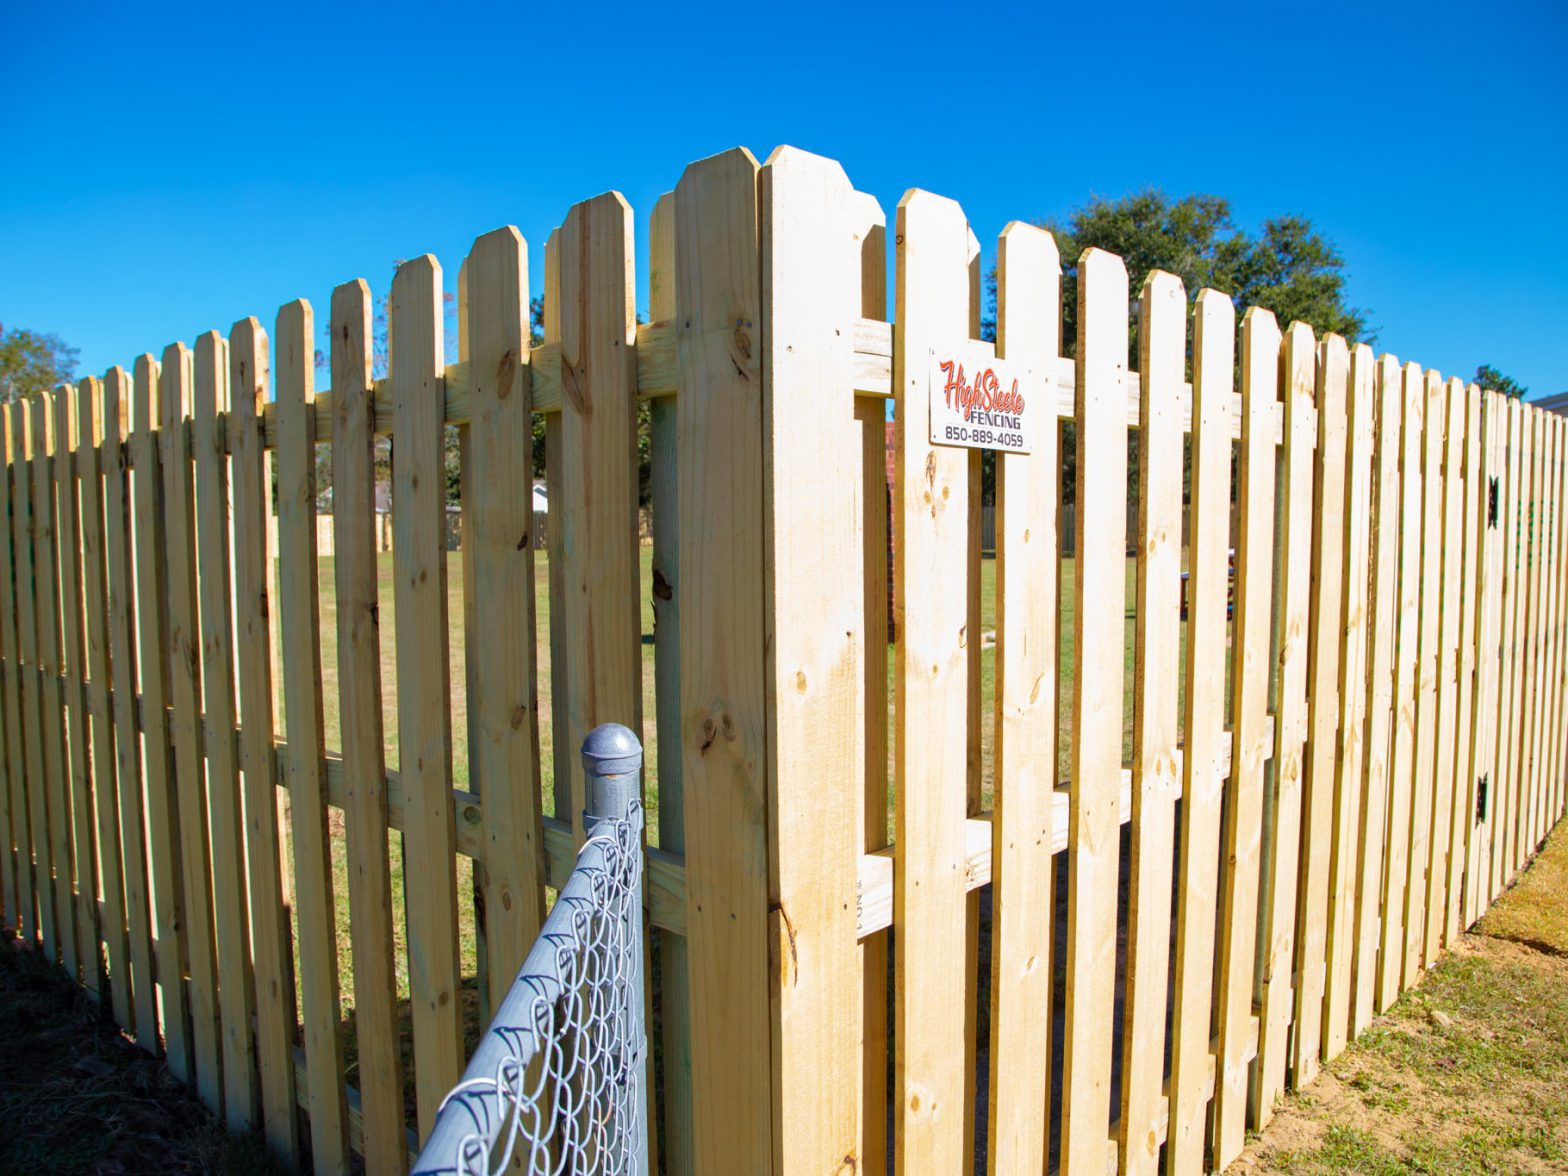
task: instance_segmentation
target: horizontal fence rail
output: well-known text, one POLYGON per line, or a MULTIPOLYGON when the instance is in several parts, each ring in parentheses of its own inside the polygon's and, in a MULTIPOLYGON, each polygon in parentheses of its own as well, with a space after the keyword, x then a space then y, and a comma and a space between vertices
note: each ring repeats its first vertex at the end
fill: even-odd
POLYGON ((1564 418, 1160 274, 1134 274, 1103 250, 1063 259, 1048 232, 1013 222, 996 241, 996 338, 981 339, 982 248, 959 204, 917 189, 886 211, 830 160, 782 147, 763 164, 741 149, 693 163, 648 213, 648 322, 638 322, 637 215, 616 192, 581 202, 545 236, 542 339, 529 330, 528 244, 514 227, 483 234, 451 276, 429 255, 400 264, 389 291, 347 281, 321 313, 303 300, 0 410, 0 896, 8 925, 68 971, 235 1130, 258 1129, 281 1157, 326 1171, 406 1171, 475 1055, 487 1080, 532 1075, 476 1055, 551 913, 574 909, 580 856, 609 850, 587 813, 595 774, 572 753, 599 724, 620 720, 648 749, 637 949, 650 1048, 638 1151, 657 1172, 1213 1171, 1436 961, 1517 876, 1563 813, 1568 745, 1564 418), (962 351, 966 364, 1017 372, 1031 443, 991 457, 943 443, 933 353, 962 351))

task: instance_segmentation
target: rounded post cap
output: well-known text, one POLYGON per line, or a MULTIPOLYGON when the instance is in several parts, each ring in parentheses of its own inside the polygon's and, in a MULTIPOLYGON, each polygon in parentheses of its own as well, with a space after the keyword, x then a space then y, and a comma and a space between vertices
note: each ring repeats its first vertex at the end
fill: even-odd
POLYGON ((590 776, 619 775, 640 770, 643 754, 641 743, 635 734, 625 726, 615 723, 606 723, 596 727, 584 739, 581 751, 585 769, 590 776))

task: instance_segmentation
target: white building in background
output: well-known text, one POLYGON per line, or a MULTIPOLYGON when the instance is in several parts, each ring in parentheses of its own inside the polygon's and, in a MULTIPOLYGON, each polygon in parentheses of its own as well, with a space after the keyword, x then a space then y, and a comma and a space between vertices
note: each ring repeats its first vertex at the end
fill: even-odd
POLYGON ((1528 402, 1538 407, 1563 415, 1568 416, 1568 390, 1557 394, 1538 398, 1528 402))

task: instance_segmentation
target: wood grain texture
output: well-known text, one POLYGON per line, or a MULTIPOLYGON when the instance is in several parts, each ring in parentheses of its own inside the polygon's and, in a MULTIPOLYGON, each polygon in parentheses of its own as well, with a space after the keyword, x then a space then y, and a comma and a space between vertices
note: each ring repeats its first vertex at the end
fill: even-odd
POLYGON ((1182 792, 1170 1080, 1167 1167, 1173 1172, 1193 1171, 1203 1164, 1210 1091, 1214 1084, 1211 1039, 1222 807, 1230 757, 1225 728, 1231 488, 1231 425, 1235 362, 1235 310, 1229 296, 1207 288, 1199 293, 1194 318, 1194 397, 1191 472, 1192 535, 1187 625, 1186 704, 1183 733, 1182 792))
POLYGON ((1316 380, 1316 345, 1310 328, 1296 321, 1287 331, 1281 356, 1281 396, 1285 406, 1285 439, 1280 458, 1282 468, 1280 530, 1276 537, 1274 658, 1277 670, 1270 692, 1275 721, 1275 755, 1267 769, 1263 813, 1263 867, 1260 900, 1260 970, 1255 979, 1255 997, 1262 1007, 1258 1060, 1253 1072, 1252 1119, 1259 1129, 1271 1119, 1275 1100, 1286 1089, 1289 1033, 1293 1001, 1298 872, 1301 842, 1305 745, 1308 732, 1306 689, 1308 679, 1314 464, 1312 437, 1316 380))
POLYGON ((433 256, 426 255, 400 265, 393 282, 391 307, 391 375, 397 433, 393 462, 394 553, 400 773, 404 785, 409 835, 404 840, 405 870, 422 883, 407 892, 409 975, 413 1011, 416 1093, 420 1139, 429 1135, 440 1101, 459 1076, 462 1065, 451 756, 447 567, 444 545, 444 468, 440 373, 444 345, 441 302, 441 270, 433 256))
POLYGON ((245 1131, 258 1122, 258 1099, 255 1083, 256 1060, 251 1026, 257 1010, 249 938, 249 899, 244 858, 244 828, 234 730, 236 720, 231 575, 229 462, 220 415, 229 412, 230 368, 226 342, 214 331, 198 337, 195 347, 192 447, 195 457, 197 562, 204 713, 203 739, 206 755, 212 853, 212 900, 215 917, 225 1121, 232 1131, 245 1131))
MULTIPOLYGON (((992 821, 992 917, 989 1121, 989 1161, 992 1171, 1044 1171, 1048 1147, 1046 1115, 1050 1088, 1050 1018, 1041 1013, 1051 1007, 1052 920, 1038 917, 1041 910, 1053 911, 1055 871, 1051 846, 1057 754, 1058 427, 1047 417, 1030 454, 997 455, 997 585, 995 794, 992 821)), ((998 244, 998 352, 1036 377, 1060 353, 1061 263, 1051 235, 1016 221, 1005 228, 998 244)))
POLYGON ((171 710, 169 728, 173 749, 174 778, 178 799, 187 971, 194 1065, 194 1083, 204 1102, 218 1115, 222 1107, 222 1079, 211 862, 208 835, 208 808, 200 730, 201 694, 200 634, 198 627, 192 470, 184 437, 192 400, 192 353, 183 343, 166 347, 160 367, 160 469, 163 481, 167 627, 165 634, 171 710))
POLYGON ((1423 969, 1435 963, 1445 939, 1448 917, 1450 870, 1457 857, 1452 845, 1455 817, 1456 771, 1460 677, 1460 595, 1464 562, 1469 544, 1465 529, 1465 480, 1463 467, 1466 437, 1466 400, 1462 383, 1452 379, 1443 385, 1442 402, 1445 423, 1442 462, 1441 594, 1439 624, 1438 702, 1435 726, 1436 747, 1430 863, 1427 879, 1425 935, 1421 958, 1423 969))
POLYGON ((1371 619, 1373 461, 1376 448, 1376 404, 1375 361, 1370 347, 1359 343, 1348 354, 1345 526, 1343 534, 1340 648, 1338 664, 1338 728, 1332 811, 1332 855, 1329 868, 1322 1059, 1326 1063, 1338 1055, 1350 1039, 1354 1002, 1354 964, 1358 933, 1358 898, 1362 881, 1361 834, 1368 816, 1363 806, 1371 619))
POLYGON ((565 708, 573 823, 582 820, 583 768, 576 750, 595 725, 618 721, 638 731, 641 726, 641 646, 637 556, 636 387, 633 215, 621 194, 612 192, 573 206, 559 231, 560 335, 564 396, 561 418, 562 496, 551 500, 552 522, 558 529, 551 562, 563 562, 567 670, 565 696, 554 703, 565 708))
POLYGON ((86 686, 85 643, 81 569, 80 499, 76 466, 80 440, 77 413, 77 387, 63 384, 54 397, 56 448, 54 476, 58 524, 58 559, 62 635, 61 662, 67 767, 71 872, 68 880, 77 957, 85 990, 96 999, 101 998, 104 980, 99 925, 97 852, 90 756, 91 742, 86 686))
POLYGON ((1180 580, 1181 572, 1183 437, 1175 407, 1185 365, 1186 295, 1179 278, 1156 270, 1144 281, 1139 300, 1139 365, 1142 400, 1138 439, 1139 510, 1134 689, 1132 815, 1130 845, 1126 981, 1120 1090, 1119 1141, 1123 1171, 1152 1174, 1159 1167, 1161 1120, 1169 1114, 1163 1094, 1164 1050, 1153 1047, 1165 1037, 1171 945, 1170 906, 1174 870, 1175 804, 1180 785, 1177 694, 1169 688, 1181 672, 1180 580))
POLYGON ((1492 486, 1498 477, 1503 423, 1498 396, 1472 385, 1473 416, 1479 423, 1472 436, 1476 476, 1473 494, 1478 509, 1473 541, 1478 545, 1473 595, 1467 597, 1466 622, 1474 627, 1474 685, 1468 708, 1462 704, 1459 721, 1469 730, 1469 765, 1461 765, 1471 795, 1465 810, 1466 851, 1460 928, 1467 930, 1490 900, 1491 837, 1493 829, 1497 699, 1499 659, 1498 640, 1502 559, 1502 533, 1493 510, 1492 486), (1487 795, 1482 802, 1483 776, 1487 795))
POLYGON ((860 665, 865 619, 861 494, 861 427, 854 413, 852 325, 861 310, 861 254, 850 183, 838 163, 784 146, 770 156, 759 177, 762 290, 760 343, 763 402, 765 573, 763 581, 768 723, 769 944, 775 966, 771 988, 773 1159, 775 1171, 834 1171, 858 1167, 861 1009, 862 972, 852 895, 861 845, 857 832, 865 754, 864 681, 860 665), (798 494, 799 471, 810 469, 822 493, 798 494))
POLYGON ((1384 882, 1394 723, 1394 691, 1401 511, 1400 443, 1403 421, 1402 377, 1396 358, 1385 354, 1376 361, 1374 391, 1378 444, 1374 459, 1369 601, 1365 775, 1359 855, 1358 924, 1351 1031, 1357 1036, 1370 1022, 1377 1008, 1382 902, 1384 882))
POLYGON ((135 361, 133 431, 128 446, 131 464, 137 632, 149 876, 154 902, 155 971, 162 999, 162 1028, 170 1070, 182 1081, 191 1081, 189 1009, 184 977, 185 937, 179 809, 168 720, 169 678, 164 512, 160 454, 161 391, 158 365, 151 355, 143 355, 135 361))
POLYGON ((104 378, 102 412, 102 475, 110 681, 112 687, 113 753, 119 805, 116 815, 121 851, 133 1019, 122 1024, 150 1054, 158 1051, 158 1015, 153 953, 151 896, 149 890, 148 846, 142 766, 135 713, 137 662, 133 616, 135 590, 131 559, 131 523, 125 441, 132 394, 131 378, 121 367, 113 367, 104 378))
POLYGON ((403 1100, 403 1063, 400 1051, 385 777, 381 654, 376 549, 373 532, 375 461, 371 395, 372 317, 370 287, 361 279, 338 286, 332 295, 330 337, 334 426, 332 452, 338 675, 345 805, 344 816, 353 957, 354 1014, 359 1057, 358 1078, 363 1125, 363 1149, 367 1170, 398 1172, 406 1165, 407 1142, 403 1100))
MULTIPOLYGON (((1383 893, 1378 1012, 1387 1008, 1403 989, 1405 934, 1405 897, 1408 885, 1415 788, 1415 739, 1417 722, 1423 498, 1422 459, 1425 422, 1424 374, 1417 364, 1407 363, 1402 370, 1403 426, 1401 437, 1401 499, 1398 621, 1395 652, 1393 760, 1388 792, 1388 826, 1383 893)), ((1384 431, 1385 445, 1393 438, 1384 431)))
MULTIPOLYGON (((82 733, 83 742, 90 741, 95 836, 100 865, 98 877, 103 913, 101 932, 108 972, 111 1004, 117 1024, 133 1030, 136 1018, 131 1001, 130 949, 119 821, 120 803, 115 756, 113 717, 110 707, 111 674, 108 596, 105 564, 104 493, 100 454, 103 443, 102 383, 89 376, 76 384, 76 414, 80 438, 76 453, 76 472, 79 486, 81 563, 84 621, 83 669, 89 685, 85 695, 86 728, 82 733)), ((89 896, 96 906, 97 894, 89 896)))
POLYGON ((43 677, 41 685, 42 766, 39 801, 45 820, 42 838, 35 838, 35 852, 42 850, 40 874, 50 891, 52 918, 44 923, 44 951, 52 959, 57 959, 73 979, 80 973, 72 891, 72 872, 69 777, 62 690, 63 664, 56 499, 53 471, 58 443, 53 394, 41 393, 32 398, 32 541, 35 575, 36 664, 43 677))
POLYGON ((1346 459, 1348 450, 1350 353, 1342 337, 1328 334, 1319 345, 1315 393, 1318 421, 1312 506, 1312 543, 1306 684, 1308 707, 1296 907, 1296 954, 1290 1065, 1292 1084, 1297 1089, 1316 1078, 1323 1053, 1325 996, 1328 986, 1331 869, 1340 843, 1340 827, 1335 824, 1342 686, 1341 660, 1344 638, 1345 548, 1351 525, 1347 513, 1346 459))
MULTIPOLYGON (((1105 1163, 1110 1116, 1119 839, 1116 789, 1121 765, 1123 674, 1120 658, 1081 656, 1073 691, 1068 863, 1066 1007, 1064 1032, 1061 1161, 1064 1169, 1092 1171, 1105 1163)), ((1126 425, 1118 393, 1127 368, 1128 287, 1125 266, 1116 256, 1091 248, 1079 259, 1076 429, 1078 471, 1093 469, 1109 493, 1075 495, 1076 534, 1074 648, 1080 651, 1121 651, 1125 643, 1125 513, 1120 489, 1126 482, 1126 425)))
POLYGON ((1437 701, 1440 660, 1442 570, 1443 455, 1445 420, 1443 385, 1437 371, 1424 373, 1424 427, 1421 451, 1422 492, 1415 759, 1404 917, 1404 988, 1413 985, 1421 973, 1427 909, 1426 897, 1434 847, 1433 830, 1437 749, 1437 701))
POLYGON ((692 1010, 726 1009, 723 1019, 694 1014, 691 1029, 694 1169, 743 1173, 770 1170, 773 1160, 772 1117, 758 1112, 771 1101, 768 905, 765 656, 763 634, 764 515, 761 290, 756 161, 741 148, 688 166, 675 196, 676 324, 682 385, 677 404, 678 492, 682 519, 704 518, 703 528, 682 527, 678 547, 681 579, 680 672, 690 1002, 692 1010))
POLYGON ((1276 451, 1269 424, 1278 397, 1281 335, 1271 313, 1253 308, 1243 317, 1241 439, 1238 496, 1240 519, 1236 566, 1232 695, 1233 741, 1221 860, 1230 866, 1222 878, 1216 1009, 1219 1042, 1214 1096, 1213 1163, 1223 1169, 1242 1151, 1245 1135, 1255 948, 1257 944, 1261 832, 1265 765, 1274 743, 1267 719, 1268 683, 1271 676, 1270 640, 1276 451))
MULTIPOLYGON (((275 373, 279 431, 276 468, 280 634, 290 828, 293 853, 299 968, 299 1007, 308 1080, 312 1157, 316 1171, 343 1171, 348 1165, 335 903, 324 775, 321 770, 324 747, 316 525, 316 445, 310 408, 314 390, 314 317, 310 303, 299 299, 282 307, 277 315, 275 373)), ((411 913, 421 890, 435 881, 411 861, 410 876, 421 881, 409 889, 411 913)), ((418 671, 428 680, 429 668, 418 671)), ((410 748, 406 727, 404 748, 410 748)))
POLYGON ((966 991, 967 900, 961 877, 964 820, 967 814, 969 652, 969 588, 967 571, 969 454, 931 446, 927 387, 930 351, 966 339, 969 332, 969 230, 961 208, 951 201, 919 190, 908 192, 898 206, 896 223, 895 396, 895 745, 894 932, 898 939, 895 966, 895 1158, 901 1172, 955 1171, 963 1156, 965 1136, 965 1010, 952 997, 966 991))
POLYGON ((466 473, 475 489, 465 520, 465 576, 471 577, 473 605, 467 663, 472 682, 468 698, 474 788, 483 800, 487 846, 480 882, 483 891, 491 1008, 498 1006, 544 919, 544 861, 538 739, 538 699, 535 666, 532 422, 526 317, 528 303, 526 246, 517 230, 508 226, 476 239, 467 261, 466 357, 474 373, 466 473))
POLYGON ((256 1001, 256 1051, 259 1071, 260 1125, 269 1145, 285 1160, 293 1163, 300 1154, 293 1049, 296 1021, 295 987, 290 923, 285 910, 274 736, 273 663, 271 639, 272 564, 267 527, 272 512, 271 457, 262 446, 261 409, 268 402, 271 377, 270 348, 267 334, 255 318, 245 318, 232 325, 229 342, 232 447, 231 502, 233 517, 233 586, 236 614, 236 675, 240 723, 239 760, 243 778, 247 877, 251 905, 253 966, 256 1001))
POLYGON ((15 505, 11 520, 15 559, 15 580, 18 605, 17 618, 22 721, 27 817, 25 863, 31 878, 36 904, 24 929, 26 936, 44 945, 54 943, 54 891, 48 869, 48 822, 43 770, 43 679, 38 673, 38 640, 36 596, 36 563, 32 538, 33 524, 34 442, 32 423, 35 406, 30 398, 20 398, 6 406, 12 434, 15 505))
POLYGON ((10 853, 6 908, 12 928, 22 940, 35 940, 38 933, 38 896, 35 884, 29 811, 29 792, 23 732, 24 697, 30 666, 22 662, 21 613, 21 581, 15 576, 22 559, 21 531, 25 525, 26 495, 25 438, 20 432, 21 407, 14 405, 0 412, 5 468, 0 488, 4 496, 4 533, 0 535, 0 654, 7 664, 3 682, 5 735, 7 815, 7 849, 10 853))

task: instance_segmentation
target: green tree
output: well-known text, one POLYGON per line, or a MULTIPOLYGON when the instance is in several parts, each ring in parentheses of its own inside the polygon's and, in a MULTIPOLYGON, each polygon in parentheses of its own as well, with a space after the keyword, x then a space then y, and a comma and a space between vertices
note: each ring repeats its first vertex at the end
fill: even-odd
POLYGON ((1236 227, 1229 200, 1202 194, 1173 198, 1158 189, 1148 189, 1112 201, 1097 196, 1062 219, 1045 218, 1037 222, 1055 236, 1064 271, 1064 353, 1072 355, 1077 335, 1077 259, 1091 246, 1115 253, 1125 260, 1134 294, 1152 269, 1164 270, 1181 278, 1191 299, 1205 286, 1228 292, 1242 309, 1253 305, 1271 310, 1284 326, 1299 319, 1319 333, 1335 332, 1353 343, 1375 340, 1366 312, 1345 302, 1343 256, 1304 216, 1282 216, 1265 221, 1256 236, 1236 227))
MULTIPOLYGON (((1289 215, 1266 220, 1255 236, 1237 226, 1229 200, 1201 193, 1175 198, 1158 189, 1150 188, 1113 200, 1094 197, 1062 218, 1043 218, 1035 222, 1053 233, 1063 265, 1063 353, 1074 356, 1077 336, 1077 260, 1091 246, 1115 253, 1125 261, 1134 298, 1150 270, 1162 270, 1180 277, 1190 300, 1205 286, 1231 294, 1240 311, 1253 305, 1272 311, 1283 327, 1299 319, 1319 333, 1337 332, 1352 343, 1376 340, 1366 311, 1346 304, 1343 255, 1305 217, 1289 215)), ((1072 427, 1068 421, 1063 441, 1064 500, 1072 503, 1076 476, 1072 427)), ((987 337, 994 337, 995 270, 988 283, 992 314, 986 321, 987 337)), ((1129 471, 1135 481, 1137 472, 1136 437, 1129 437, 1129 471)), ((1136 366, 1136 319, 1134 315, 1128 343, 1136 366)), ((986 502, 992 501, 993 483, 988 476, 982 484, 986 502)))
POLYGON ((0 404, 53 388, 74 378, 79 351, 66 343, 56 334, 35 332, 24 328, 6 329, 0 323, 0 404))
POLYGON ((1483 364, 1477 369, 1473 382, 1485 390, 1494 390, 1511 398, 1522 399, 1528 394, 1528 389, 1489 364, 1483 364))

